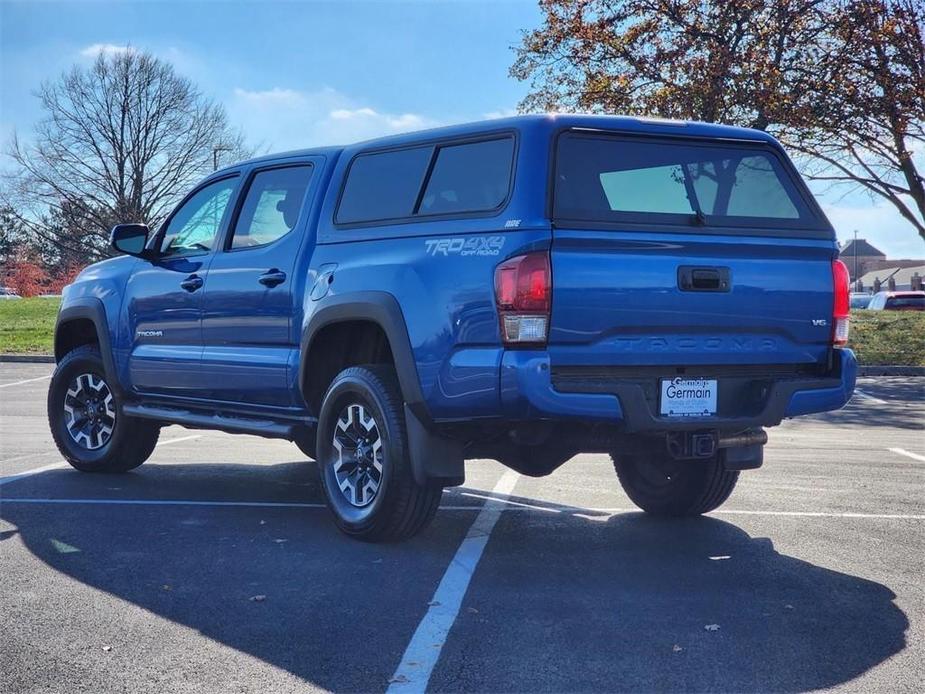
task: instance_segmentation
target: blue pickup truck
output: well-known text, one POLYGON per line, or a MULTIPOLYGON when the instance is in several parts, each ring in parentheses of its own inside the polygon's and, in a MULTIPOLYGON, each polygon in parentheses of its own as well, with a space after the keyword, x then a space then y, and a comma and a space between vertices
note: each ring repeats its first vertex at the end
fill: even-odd
POLYGON ((112 231, 112 247, 125 255, 90 266, 65 290, 55 335, 56 370, 48 393, 48 414, 54 439, 67 460, 82 472, 125 472, 148 459, 164 424, 289 439, 319 464, 326 499, 338 526, 349 535, 369 541, 405 539, 421 530, 434 516, 444 487, 463 484, 466 459, 493 458, 525 475, 545 476, 580 452, 610 453, 621 486, 638 506, 653 514, 682 516, 712 511, 730 496, 740 471, 761 466, 767 428, 785 418, 842 408, 853 392, 857 366, 848 341, 848 281, 831 226, 778 143, 765 133, 732 127, 623 117, 523 116, 383 138, 346 147, 321 148, 262 157, 217 171, 191 191, 154 234, 142 224, 121 224, 112 231))

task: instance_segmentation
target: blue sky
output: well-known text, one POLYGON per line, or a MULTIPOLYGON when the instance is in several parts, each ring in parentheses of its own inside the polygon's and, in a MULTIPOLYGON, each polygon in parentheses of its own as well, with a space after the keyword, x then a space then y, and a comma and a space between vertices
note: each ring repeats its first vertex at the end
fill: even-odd
MULTIPOLYGON (((129 44, 169 60, 207 94, 224 104, 233 123, 244 129, 249 139, 274 151, 312 145, 343 143, 382 134, 512 113, 527 89, 507 75, 521 31, 538 25, 541 18, 535 0, 370 2, 12 2, 0 0, 0 137, 6 141, 13 130, 27 137, 40 112, 32 90, 75 63, 89 63, 99 50, 114 50, 129 44)), ((855 230, 893 257, 925 257, 925 244, 886 203, 872 203, 866 195, 841 191, 822 195, 823 205, 843 239, 855 230)))

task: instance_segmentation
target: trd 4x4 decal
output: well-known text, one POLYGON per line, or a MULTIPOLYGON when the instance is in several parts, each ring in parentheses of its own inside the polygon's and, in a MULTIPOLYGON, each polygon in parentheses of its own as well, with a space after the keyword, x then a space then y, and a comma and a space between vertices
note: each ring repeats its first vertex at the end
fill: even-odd
POLYGON ((504 244, 504 236, 483 236, 481 237, 429 239, 425 240, 425 251, 428 255, 439 256, 459 255, 464 256, 497 256, 504 244))

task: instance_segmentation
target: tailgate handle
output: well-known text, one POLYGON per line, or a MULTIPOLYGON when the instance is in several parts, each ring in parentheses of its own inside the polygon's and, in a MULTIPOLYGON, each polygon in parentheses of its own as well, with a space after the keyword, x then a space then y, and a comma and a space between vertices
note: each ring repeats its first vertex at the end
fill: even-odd
POLYGON ((679 266, 678 270, 678 284, 681 291, 729 292, 731 287, 730 276, 730 271, 728 267, 679 266))

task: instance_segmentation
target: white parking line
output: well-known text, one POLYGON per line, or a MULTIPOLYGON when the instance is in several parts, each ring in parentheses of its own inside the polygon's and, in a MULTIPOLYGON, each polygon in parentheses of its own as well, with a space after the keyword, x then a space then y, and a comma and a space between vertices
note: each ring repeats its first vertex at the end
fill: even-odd
POLYGON ((40 467, 35 468, 19 473, 2 477, 0 477, 0 486, 13 481, 47 471, 64 467, 67 464, 63 462, 57 462, 40 467))
POLYGON ((925 456, 920 455, 906 450, 901 448, 888 448, 889 451, 921 462, 925 462, 925 456))
MULTIPOLYGON (((249 507, 323 509, 327 505, 320 503, 201 500, 169 499, 116 499, 94 498, 0 498, 0 503, 25 504, 98 505, 132 505, 222 507, 249 507)), ((713 511, 710 515, 738 515, 776 517, 893 520, 925 520, 925 514, 881 514, 846 512, 819 512, 729 509, 713 511)), ((530 513, 537 512, 561 515, 570 515, 586 519, 605 520, 612 515, 642 512, 636 507, 606 508, 594 508, 562 507, 517 504, 503 509, 506 513, 530 513)), ((440 511, 480 512, 493 502, 500 504, 514 503, 499 497, 486 497, 489 501, 485 506, 469 505, 456 505, 440 506, 440 511)))
POLYGON ((155 506, 194 506, 217 507, 247 507, 270 508, 305 508, 316 509, 325 508, 325 504, 311 503, 285 502, 218 501, 202 500, 141 499, 63 498, 1 498, 0 504, 61 504, 84 505, 132 505, 155 506))
POLYGON ((50 373, 49 375, 33 378, 5 384, 0 384, 0 388, 4 388, 16 386, 33 382, 52 378, 50 373))
MULTIPOLYGON (((64 467, 68 464, 62 460, 58 462, 35 468, 11 475, 0 477, 0 486, 7 483, 43 472, 64 467)), ((156 445, 156 447, 177 443, 199 438, 203 435, 198 434, 160 441, 156 445)))
POLYGON ((881 399, 875 397, 867 393, 856 388, 854 394, 865 400, 867 400, 875 404, 882 405, 888 405, 889 403, 881 399))
POLYGON ((387 692, 425 692, 433 670, 438 660, 447 636, 457 616, 471 579, 499 517, 504 508, 501 504, 512 491, 519 477, 513 470, 506 470, 492 491, 492 498, 486 501, 450 563, 439 584, 427 611, 417 628, 391 680, 387 692))
POLYGON ((46 451, 42 451, 40 452, 32 453, 5 459, 0 461, 0 465, 12 462, 17 462, 19 461, 37 457, 48 456, 54 452, 46 451))

